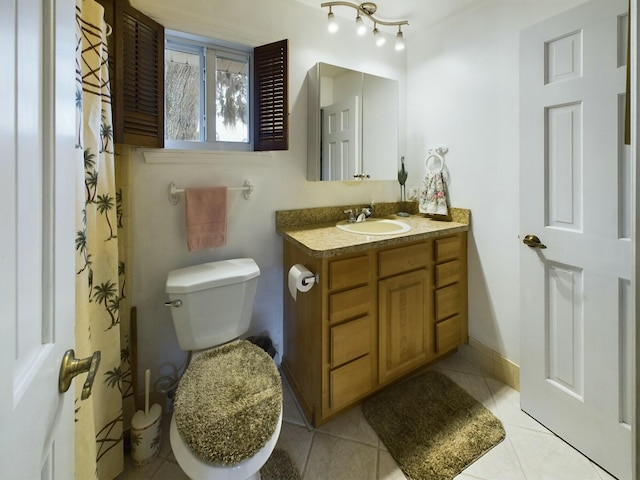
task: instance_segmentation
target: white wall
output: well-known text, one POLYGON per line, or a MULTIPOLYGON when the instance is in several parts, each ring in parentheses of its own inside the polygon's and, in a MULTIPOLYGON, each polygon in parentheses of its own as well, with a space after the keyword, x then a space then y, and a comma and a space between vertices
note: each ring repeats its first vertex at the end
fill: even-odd
POLYGON ((451 177, 450 192, 453 205, 472 209, 472 230, 469 243, 469 327, 471 336, 516 363, 520 361, 519 317, 519 253, 521 246, 519 238, 519 31, 544 19, 579 4, 584 0, 548 0, 524 1, 487 0, 472 8, 449 17, 436 25, 407 37, 408 47, 407 72, 407 97, 410 101, 407 113, 407 160, 410 171, 424 171, 423 163, 428 147, 443 145, 450 147, 446 158, 451 177))
POLYGON ((194 164, 193 157, 185 156, 186 163, 156 164, 146 163, 140 150, 134 154, 132 206, 133 224, 133 291, 131 303, 138 308, 138 371, 151 367, 153 379, 180 367, 185 357, 177 345, 169 310, 162 305, 167 299, 164 288, 167 272, 173 269, 204 262, 242 256, 254 257, 261 270, 250 334, 269 333, 278 351, 282 354, 282 240, 275 232, 275 210, 368 202, 372 196, 379 202, 399 200, 399 189, 396 181, 355 183, 324 182, 306 182, 306 130, 307 94, 305 78, 308 71, 318 60, 400 80, 401 99, 404 98, 405 54, 394 52, 392 36, 384 49, 375 48, 371 38, 359 38, 353 32, 353 22, 342 21, 341 32, 331 37, 326 30, 326 12, 305 6, 293 0, 133 0, 132 5, 169 28, 254 46, 289 38, 289 151, 266 154, 222 155, 196 155, 208 163, 194 164), (239 192, 230 192, 228 203, 228 241, 225 247, 189 253, 186 244, 184 202, 182 198, 177 206, 170 206, 167 197, 167 185, 174 180, 180 187, 216 185, 241 186, 247 177, 254 183, 255 191, 250 201, 244 200, 239 192))

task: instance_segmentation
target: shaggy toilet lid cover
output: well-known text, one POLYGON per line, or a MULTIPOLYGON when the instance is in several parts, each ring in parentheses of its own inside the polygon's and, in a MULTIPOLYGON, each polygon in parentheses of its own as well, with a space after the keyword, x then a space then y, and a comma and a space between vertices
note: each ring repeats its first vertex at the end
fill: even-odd
POLYGON ((174 412, 177 428, 184 441, 195 455, 208 462, 220 465, 234 465, 254 456, 272 436, 277 426, 282 406, 282 387, 279 373, 271 357, 259 347, 245 340, 237 340, 214 349, 199 356, 191 363, 180 381, 175 397, 174 412))

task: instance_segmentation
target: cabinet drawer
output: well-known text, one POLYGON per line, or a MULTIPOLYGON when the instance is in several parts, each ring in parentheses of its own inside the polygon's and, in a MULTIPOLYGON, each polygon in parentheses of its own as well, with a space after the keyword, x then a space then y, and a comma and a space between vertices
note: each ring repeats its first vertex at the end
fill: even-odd
POLYGON ((461 342, 461 319, 459 315, 456 315, 436 324, 436 353, 443 353, 457 347, 461 342))
POLYGON ((460 295, 460 284, 454 284, 435 291, 435 307, 436 321, 441 321, 455 314, 459 313, 461 300, 460 295))
POLYGON ((337 326, 332 327, 330 331, 331 346, 330 347, 331 368, 337 367, 357 358, 370 353, 371 339, 371 320, 369 315, 337 326))
POLYGON ((438 288, 460 281, 461 275, 461 263, 458 259, 441 264, 435 266, 435 286, 438 288))
POLYGON ((435 240, 435 261, 438 263, 457 258, 461 255, 461 237, 458 235, 450 237, 435 240))
POLYGON ((371 297, 371 288, 368 286, 364 286, 329 295, 329 322, 334 323, 365 315, 371 311, 372 298, 371 297))
POLYGON ((371 356, 367 355, 330 372, 330 407, 333 411, 348 404, 371 391, 372 387, 371 364, 371 356))
POLYGON ((369 256, 362 256, 357 257, 334 261, 329 264, 329 290, 336 290, 369 283, 369 256))
POLYGON ((379 277, 385 277, 413 270, 427 266, 432 258, 431 247, 431 242, 426 242, 383 251, 379 253, 379 277))

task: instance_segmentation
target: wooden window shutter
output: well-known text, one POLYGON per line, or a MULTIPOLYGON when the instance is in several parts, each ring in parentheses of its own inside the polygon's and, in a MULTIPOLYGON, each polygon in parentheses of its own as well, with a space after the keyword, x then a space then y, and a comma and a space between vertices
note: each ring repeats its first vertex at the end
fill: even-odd
POLYGON ((128 1, 115 0, 115 82, 112 94, 115 99, 114 106, 114 135, 116 143, 160 148, 164 148, 164 27, 129 5, 128 1))
POLYGON ((254 48, 254 118, 255 122, 254 129, 254 151, 288 150, 288 40, 285 40, 254 48))

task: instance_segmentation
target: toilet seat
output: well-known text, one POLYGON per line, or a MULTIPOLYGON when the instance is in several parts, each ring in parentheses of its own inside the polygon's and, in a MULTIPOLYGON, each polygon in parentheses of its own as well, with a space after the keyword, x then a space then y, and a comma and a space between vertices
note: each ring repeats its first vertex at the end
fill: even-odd
POLYGON ((269 355, 257 346, 245 340, 237 340, 208 351, 194 359, 183 376, 176 392, 174 410, 170 430, 170 440, 177 461, 186 474, 195 479, 226 479, 251 478, 267 460, 278 439, 282 420, 282 385, 278 370, 269 355))
POLYGON ((248 460, 232 466, 223 466, 210 464, 195 456, 181 437, 176 425, 175 416, 172 416, 170 424, 170 441, 173 453, 182 470, 192 479, 197 480, 236 480, 241 479, 245 480, 259 479, 258 473, 260 469, 267 461, 275 447, 281 430, 282 420, 282 411, 281 411, 275 431, 261 450, 248 460))

